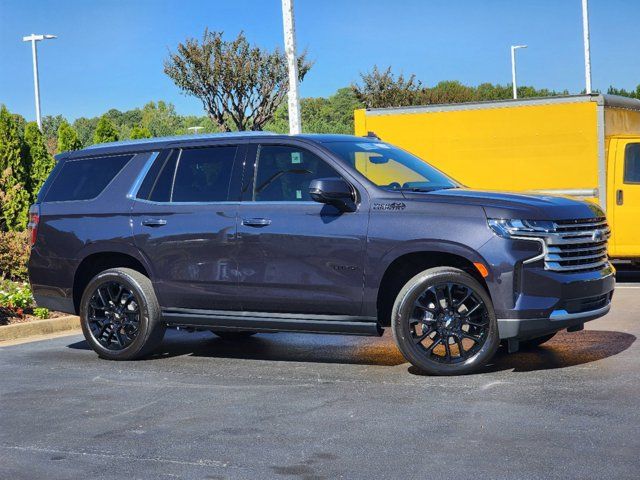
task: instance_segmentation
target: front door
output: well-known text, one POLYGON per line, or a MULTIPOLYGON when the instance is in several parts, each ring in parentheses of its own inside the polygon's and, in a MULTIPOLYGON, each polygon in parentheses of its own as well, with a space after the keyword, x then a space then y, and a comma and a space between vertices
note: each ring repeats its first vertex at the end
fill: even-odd
POLYGON ((235 253, 236 218, 238 202, 229 202, 229 192, 235 161, 244 155, 245 146, 221 145, 202 148, 175 150, 158 158, 163 164, 154 164, 142 185, 132 210, 132 224, 136 246, 151 261, 154 284, 162 308, 183 308, 216 310, 239 309, 236 285, 237 279, 235 253))
POLYGON ((357 212, 342 212, 335 207, 313 202, 307 190, 312 179, 342 176, 317 152, 291 145, 263 144, 249 147, 243 182, 243 200, 239 206, 238 241, 239 292, 243 311, 261 312, 347 315, 356 316, 361 313, 364 275, 363 269, 368 213, 366 196, 357 212))
POLYGON ((615 257, 640 257, 640 141, 628 139, 618 139, 615 152, 614 181, 614 198, 609 200, 609 204, 613 206, 613 214, 609 215, 612 221, 614 234, 612 239, 613 247, 612 252, 615 257))

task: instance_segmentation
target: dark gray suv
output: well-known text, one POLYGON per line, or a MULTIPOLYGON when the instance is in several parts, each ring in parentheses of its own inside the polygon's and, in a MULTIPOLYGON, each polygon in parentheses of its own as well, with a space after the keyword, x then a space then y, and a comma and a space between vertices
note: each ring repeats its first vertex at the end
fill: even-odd
POLYGON ((409 153, 377 139, 335 135, 278 135, 255 132, 158 139, 98 145, 79 151, 63 153, 29 213, 33 244, 29 268, 34 295, 39 306, 79 314, 87 342, 104 359, 127 360, 150 354, 161 341, 167 326, 211 331, 222 337, 239 340, 259 332, 286 331, 367 335, 381 335, 384 327, 391 327, 397 345, 409 362, 430 374, 457 374, 470 372, 489 362, 502 340, 510 351, 542 344, 561 329, 580 330, 585 322, 608 313, 614 288, 614 270, 607 260, 608 227, 603 212, 595 205, 566 198, 476 191, 467 189, 409 153))

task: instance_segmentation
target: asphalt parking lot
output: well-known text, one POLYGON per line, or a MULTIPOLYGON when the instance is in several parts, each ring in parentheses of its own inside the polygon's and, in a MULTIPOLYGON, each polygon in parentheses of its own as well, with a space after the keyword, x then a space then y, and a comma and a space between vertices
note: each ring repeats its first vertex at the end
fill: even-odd
POLYGON ((0 479, 138 478, 256 479, 411 478, 637 478, 640 467, 640 294, 640 275, 622 272, 611 314, 588 324, 584 332, 561 334, 536 351, 508 355, 502 352, 480 373, 463 377, 438 378, 418 375, 401 357, 388 333, 382 338, 292 334, 260 335, 235 344, 207 334, 169 333, 158 356, 145 361, 117 363, 101 360, 87 347, 81 336, 69 336, 0 348, 0 479))

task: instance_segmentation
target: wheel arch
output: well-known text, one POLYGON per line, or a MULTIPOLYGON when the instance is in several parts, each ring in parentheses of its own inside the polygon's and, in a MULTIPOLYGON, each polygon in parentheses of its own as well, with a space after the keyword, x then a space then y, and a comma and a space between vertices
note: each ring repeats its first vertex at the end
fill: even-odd
POLYGON ((484 287, 491 299, 491 293, 487 279, 491 279, 489 265, 481 255, 465 246, 453 243, 445 245, 435 244, 423 245, 418 248, 403 249, 385 257, 385 261, 381 262, 382 266, 378 273, 379 280, 375 298, 378 321, 381 326, 390 326, 391 312, 396 296, 409 279, 428 268, 441 267, 452 267, 457 268, 468 273, 484 287), (485 279, 474 263, 482 263, 488 270, 489 276, 485 279))
POLYGON ((123 246, 119 244, 111 244, 109 245, 103 245, 99 248, 89 248, 84 250, 80 261, 75 269, 72 292, 75 311, 79 312, 80 302, 85 288, 92 278, 100 272, 111 268, 124 267, 133 269, 152 279, 152 272, 148 261, 142 256, 138 250, 130 246, 123 246))

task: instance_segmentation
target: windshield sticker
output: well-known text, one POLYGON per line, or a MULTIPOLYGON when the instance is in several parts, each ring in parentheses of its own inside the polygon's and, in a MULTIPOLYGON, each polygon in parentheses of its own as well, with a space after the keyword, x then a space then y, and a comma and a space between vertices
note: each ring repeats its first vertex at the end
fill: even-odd
POLYGON ((391 147, 390 146, 383 143, 378 143, 369 142, 365 143, 357 143, 356 145, 360 148, 364 150, 369 151, 380 149, 391 149, 391 147))
POLYGON ((291 163, 294 164, 300 164, 301 162, 301 153, 299 152, 292 152, 291 155, 291 163))

